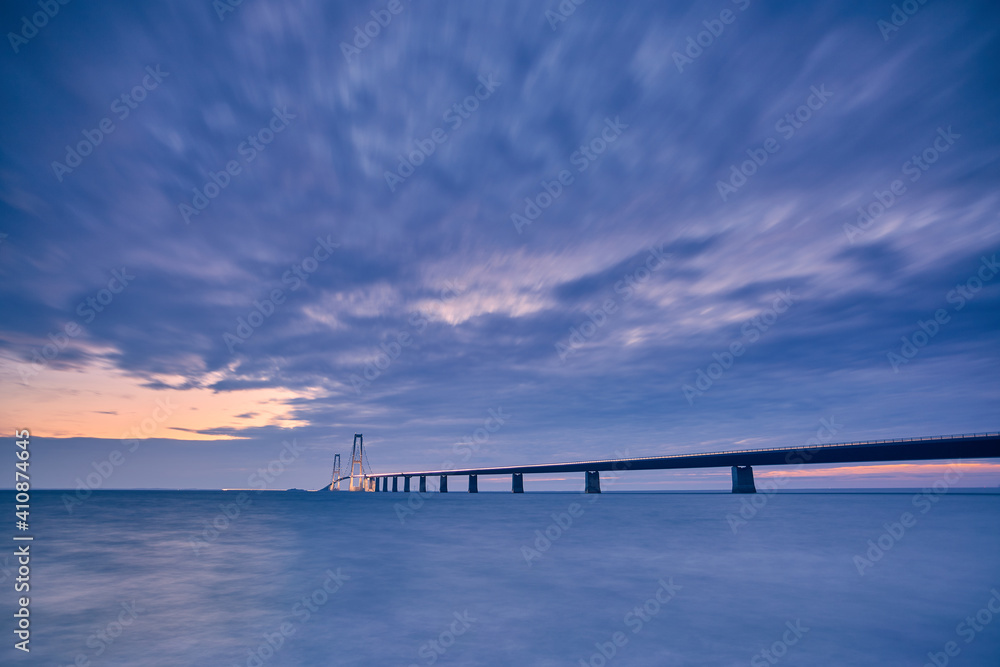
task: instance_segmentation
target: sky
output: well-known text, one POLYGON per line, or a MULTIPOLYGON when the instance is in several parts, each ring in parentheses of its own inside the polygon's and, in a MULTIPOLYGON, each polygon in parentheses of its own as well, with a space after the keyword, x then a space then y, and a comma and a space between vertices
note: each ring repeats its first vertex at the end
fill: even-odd
MULTIPOLYGON (((35 486, 54 488, 253 488, 264 474, 268 488, 320 488, 329 482, 334 453, 349 458, 354 433, 362 433, 374 472, 521 464, 998 431, 1000 183, 1000 9, 992 2, 652 2, 328 3, 303 1, 68 3, 47 17, 36 3, 18 0, 0 10, 8 44, 0 48, 5 101, 0 116, 0 431, 31 431, 35 486)), ((810 468, 790 476, 789 487, 910 487, 932 484, 952 469, 945 463, 810 468)), ((630 473, 604 483, 623 489, 729 489, 729 470, 630 473)), ((1000 460, 962 463, 962 486, 1000 486, 1000 460)), ((527 489, 582 490, 582 475, 529 477, 527 489)), ((509 490, 509 478, 482 479, 482 490, 509 490)))

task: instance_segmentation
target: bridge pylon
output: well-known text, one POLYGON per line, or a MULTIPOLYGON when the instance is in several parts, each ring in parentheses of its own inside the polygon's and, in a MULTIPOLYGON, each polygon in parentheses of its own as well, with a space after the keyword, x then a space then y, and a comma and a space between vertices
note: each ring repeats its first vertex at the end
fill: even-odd
POLYGON ((363 491, 368 490, 367 480, 364 474, 363 467, 363 434, 355 434, 352 449, 352 456, 349 487, 349 491, 363 491))
POLYGON ((518 473, 516 472, 512 474, 512 493, 524 493, 523 480, 523 473, 518 473))
POLYGON ((752 466, 732 466, 732 480, 733 482, 732 493, 757 493, 754 482, 752 466))
POLYGON ((340 489, 341 465, 341 458, 339 453, 335 454, 333 467, 332 478, 329 490, 335 491, 340 489))

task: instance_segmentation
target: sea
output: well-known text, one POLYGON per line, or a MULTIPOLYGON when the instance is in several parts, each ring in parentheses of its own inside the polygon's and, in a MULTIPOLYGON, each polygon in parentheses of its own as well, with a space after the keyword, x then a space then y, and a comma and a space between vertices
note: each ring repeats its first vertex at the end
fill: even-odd
POLYGON ((368 493, 287 491, 97 491, 82 499, 70 492, 33 491, 30 529, 20 535, 30 535, 30 592, 15 593, 19 567, 12 539, 0 555, 0 595, 6 631, 0 657, 2 665, 160 665, 254 667, 267 665, 658 666, 999 666, 1000 662, 1000 495, 997 490, 909 490, 873 492, 681 493, 368 493), (15 649, 15 609, 18 597, 30 596, 30 653, 15 649))

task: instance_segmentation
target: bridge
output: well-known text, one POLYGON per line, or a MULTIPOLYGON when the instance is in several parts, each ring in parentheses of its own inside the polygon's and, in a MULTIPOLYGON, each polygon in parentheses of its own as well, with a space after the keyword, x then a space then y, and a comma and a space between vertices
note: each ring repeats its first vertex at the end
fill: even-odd
POLYGON ((756 493, 752 466, 799 466, 824 464, 1000 458, 1000 432, 992 432, 886 440, 879 440, 787 448, 751 449, 691 454, 493 467, 378 473, 364 473, 361 462, 363 441, 361 434, 355 434, 355 448, 359 472, 355 476, 353 463, 349 477, 334 477, 329 489, 334 490, 343 479, 351 479, 350 490, 389 491, 390 479, 393 493, 399 491, 398 479, 404 479, 402 492, 411 492, 411 478, 417 478, 420 492, 426 492, 426 477, 440 477, 439 492, 448 492, 448 477, 468 476, 468 492, 478 492, 478 476, 483 475, 511 475, 513 493, 524 493, 524 475, 548 473, 584 473, 584 493, 600 493, 600 472, 731 467, 733 493, 756 493))

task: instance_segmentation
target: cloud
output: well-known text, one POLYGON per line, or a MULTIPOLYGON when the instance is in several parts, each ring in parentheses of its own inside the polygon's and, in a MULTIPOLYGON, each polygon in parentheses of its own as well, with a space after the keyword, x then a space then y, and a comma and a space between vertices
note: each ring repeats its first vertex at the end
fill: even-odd
MULTIPOLYGON (((672 58, 715 9, 676 3, 637 2, 613 7, 583 5, 553 32, 537 4, 515 0, 434 11, 412 5, 348 62, 341 49, 369 10, 304 1, 244 3, 221 22, 209 5, 76 7, 0 67, 18 102, 0 109, 0 234, 0 353, 7 396, 40 358, 42 370, 28 381, 45 404, 83 405, 73 374, 122 391, 104 394, 96 413, 114 413, 136 396, 213 397, 211 418, 171 428, 194 437, 267 441, 292 425, 338 451, 361 429, 386 442, 378 457, 388 465, 423 462, 499 404, 518 415, 484 456, 495 462, 607 456, 623 438, 644 452, 694 451, 751 437, 792 444, 822 416, 837 413, 856 438, 995 429, 998 282, 987 283, 912 362, 895 374, 885 355, 976 271, 981 257, 995 252, 999 96, 995 91, 997 8, 983 4, 929 5, 886 43, 866 4, 751 5, 681 73, 672 58), (767 307, 777 290, 791 290, 796 303, 692 406, 681 391, 767 307), (905 179, 906 192, 853 244, 843 229, 895 179, 905 179), (510 219, 564 170, 574 178, 519 235, 510 219), (619 308, 563 363, 556 348, 610 298, 619 308), (951 128, 961 137, 913 181, 903 165, 932 145, 939 128, 951 128), (116 126, 60 181, 52 168, 106 119, 116 126), (652 245, 672 256, 626 300, 615 284, 642 266, 652 245), (771 138, 781 145, 723 202, 718 189, 771 138), (136 278, 90 319, 79 311, 124 266, 136 278), (154 65, 169 74, 122 118, 112 101, 130 95, 154 65), (384 177, 430 139, 434 149, 393 192, 384 177), (795 116, 818 85, 832 94, 802 122, 795 116), (50 360, 44 351, 72 322, 81 328, 50 360), (308 271, 319 237, 340 245, 308 271), (218 190, 187 224, 179 207, 218 190), (252 318, 261 322, 235 346, 224 337, 252 318), (599 140, 609 118, 627 125, 614 142, 599 140), (474 97, 485 75, 501 82, 486 100, 474 97), (280 133, 269 129, 276 112, 291 116, 280 133), (402 334, 409 343, 382 365, 402 334)), ((71 410, 40 428, 68 436, 93 436, 71 410)))

